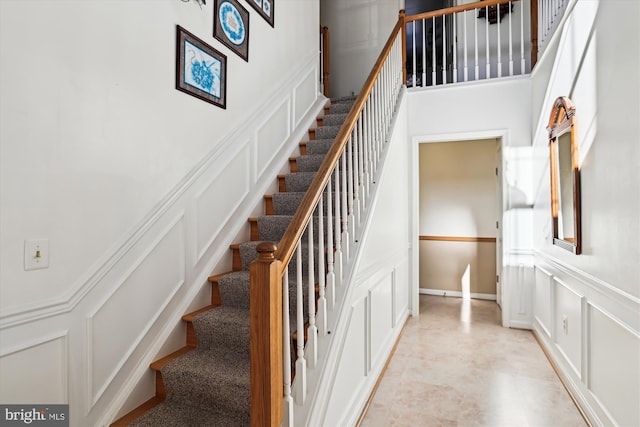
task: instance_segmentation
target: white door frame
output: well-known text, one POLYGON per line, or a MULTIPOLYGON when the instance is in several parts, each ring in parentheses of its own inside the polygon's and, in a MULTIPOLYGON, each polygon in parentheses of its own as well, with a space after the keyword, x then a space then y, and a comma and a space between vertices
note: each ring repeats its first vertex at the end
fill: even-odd
MULTIPOLYGON (((489 139, 494 138, 498 140, 501 155, 497 162, 501 171, 505 171, 505 149, 508 145, 508 132, 505 128, 496 130, 457 133, 431 134, 410 136, 410 142, 409 153, 410 157, 411 197, 411 203, 410 232, 412 237, 411 272, 412 278, 411 282, 413 287, 411 294, 412 295, 411 308, 412 315, 418 315, 419 311, 419 174, 419 144, 425 143, 448 142, 489 139)), ((509 205, 508 192, 505 188, 505 180, 504 173, 500 173, 502 181, 497 197, 501 198, 498 203, 503 209, 497 213, 500 224, 496 238, 496 256, 501 260, 503 266, 497 273, 501 279, 500 294, 496 296, 501 300, 502 316, 502 327, 509 327, 509 307, 510 299, 508 295, 509 284, 505 283, 504 264, 504 235, 509 232, 503 222, 504 214, 509 205)))

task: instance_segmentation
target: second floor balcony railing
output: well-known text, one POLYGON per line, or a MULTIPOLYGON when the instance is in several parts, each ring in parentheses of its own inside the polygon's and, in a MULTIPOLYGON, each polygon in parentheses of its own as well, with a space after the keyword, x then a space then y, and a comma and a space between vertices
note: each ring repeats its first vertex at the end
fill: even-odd
POLYGON ((485 0, 454 7, 404 17, 405 45, 405 81, 408 88, 424 87, 526 74, 530 73, 542 48, 547 44, 559 22, 569 0, 485 0), (540 32, 541 44, 537 43, 540 32))

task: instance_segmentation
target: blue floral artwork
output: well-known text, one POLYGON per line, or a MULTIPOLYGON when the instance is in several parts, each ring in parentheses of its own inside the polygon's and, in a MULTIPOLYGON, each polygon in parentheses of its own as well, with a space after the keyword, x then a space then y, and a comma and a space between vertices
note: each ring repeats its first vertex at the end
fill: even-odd
POLYGON ((274 4, 275 0, 248 0, 249 5, 253 8, 274 28, 274 9, 275 5, 274 4))
POLYGON ((219 20, 225 34, 231 43, 238 46, 244 42, 245 38, 245 26, 243 21, 237 8, 233 6, 230 2, 226 1, 221 3, 219 11, 219 20))
POLYGON ((195 46, 185 39, 184 83, 206 92, 218 98, 220 97, 221 79, 221 62, 215 58, 195 46))
POLYGON ((248 62, 249 37, 249 23, 250 13, 236 0, 215 0, 214 7, 213 34, 215 38, 224 44, 243 59, 248 62))
POLYGON ((177 48, 176 89, 226 109, 226 56, 222 54, 178 25, 177 38, 177 48))

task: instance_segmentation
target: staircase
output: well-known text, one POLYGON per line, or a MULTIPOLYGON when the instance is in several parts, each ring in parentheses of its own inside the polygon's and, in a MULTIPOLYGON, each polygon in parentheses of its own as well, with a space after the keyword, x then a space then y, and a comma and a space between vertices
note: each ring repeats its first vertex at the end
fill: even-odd
MULTIPOLYGON (((185 347, 151 364, 151 368, 156 372, 156 396, 112 424, 116 427, 127 426, 169 426, 176 427, 213 426, 250 426, 250 392, 249 265, 257 257, 256 246, 262 241, 278 242, 282 237, 356 98, 344 98, 335 101, 325 109, 323 117, 318 119, 318 127, 309 131, 309 141, 300 143, 299 156, 290 158, 290 173, 278 176, 279 193, 265 196, 265 215, 249 219, 252 241, 231 245, 233 256, 231 272, 209 277, 212 286, 211 305, 182 317, 187 326, 187 342, 185 347)), ((293 282, 289 287, 290 307, 295 307, 296 287, 293 282)), ((295 326, 292 322, 290 330, 295 337, 295 326)), ((288 268, 295 269, 295 261, 288 268)))

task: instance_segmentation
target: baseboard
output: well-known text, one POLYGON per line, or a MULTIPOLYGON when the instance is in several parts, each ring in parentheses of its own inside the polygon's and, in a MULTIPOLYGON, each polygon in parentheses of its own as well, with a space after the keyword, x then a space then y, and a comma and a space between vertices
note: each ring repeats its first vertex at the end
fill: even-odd
MULTIPOLYGON (((444 290, 430 289, 420 288, 418 293, 423 294, 436 296, 464 298, 463 292, 457 291, 444 290)), ((469 297, 473 299, 489 300, 496 301, 497 299, 496 294, 470 293, 469 297)))

